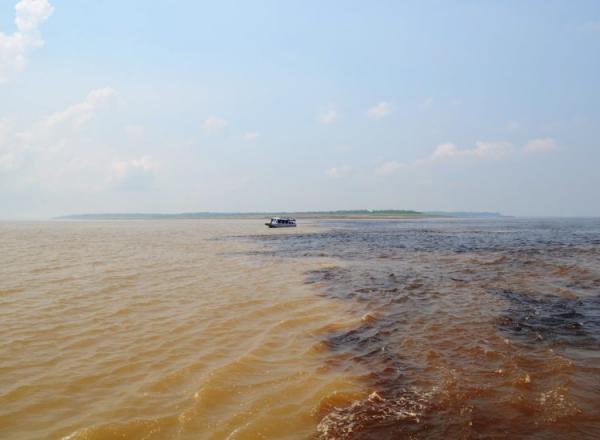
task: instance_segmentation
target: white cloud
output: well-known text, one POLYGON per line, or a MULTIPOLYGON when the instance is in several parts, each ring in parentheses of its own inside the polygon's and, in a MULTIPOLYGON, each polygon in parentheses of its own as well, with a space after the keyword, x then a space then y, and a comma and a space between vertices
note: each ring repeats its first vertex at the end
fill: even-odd
POLYGON ((318 117, 318 121, 322 124, 328 125, 333 123, 338 119, 338 115, 336 111, 334 109, 330 109, 326 111, 321 113, 318 117))
POLYGON ((527 142, 524 147, 524 151, 527 153, 546 153, 551 152, 557 149, 557 144, 555 140, 551 138, 539 138, 537 139, 533 139, 527 142))
POLYGON ((258 132, 253 131, 249 131, 249 132, 244 133, 242 137, 244 141, 252 141, 256 140, 259 136, 258 132))
POLYGON ((63 124, 68 124, 72 126, 81 126, 91 119, 97 109, 111 100, 116 94, 114 90, 110 87, 96 89, 91 91, 83 102, 73 105, 62 111, 53 114, 47 117, 43 122, 44 128, 54 128, 63 124))
POLYGON ((149 156, 143 156, 139 158, 126 161, 122 161, 114 162, 111 167, 111 173, 110 180, 118 189, 133 190, 141 190, 146 189, 151 186, 154 181, 155 174, 158 168, 157 163, 149 156))
POLYGON ((24 126, 9 119, 0 121, 0 172, 4 171, 11 175, 11 179, 4 181, 16 188, 23 188, 33 185, 74 187, 83 185, 83 180, 103 179, 105 176, 99 166, 102 155, 101 150, 93 149, 99 145, 95 140, 89 137, 85 129, 86 123, 96 116, 100 108, 114 96, 114 90, 107 87, 91 91, 84 101, 24 126))
POLYGON ((376 105, 368 110, 367 115, 372 118, 382 118, 390 114, 392 110, 392 105, 386 102, 381 102, 376 105))
POLYGON ((133 170, 150 171, 156 168, 156 165, 153 161, 151 157, 147 156, 142 156, 141 158, 128 161, 121 161, 113 163, 112 168, 112 173, 114 177, 118 180, 124 177, 133 170))
POLYGON ((379 175, 388 175, 393 174, 406 167, 407 166, 403 163, 395 161, 389 161, 385 162, 375 169, 375 173, 379 175))
POLYGON ((40 24, 48 18, 53 13, 53 8, 47 0, 21 0, 15 5, 16 13, 15 22, 19 31, 24 32, 31 32, 37 30, 40 24))
POLYGON ((43 46, 44 42, 40 34, 39 28, 42 23, 49 18, 54 9, 47 0, 20 0, 15 7, 16 13, 15 17, 16 31, 10 35, 0 32, 0 83, 6 82, 17 73, 22 70, 26 63, 26 58, 28 53, 31 49, 43 46))
POLYGON ((334 178, 338 178, 343 177, 347 175, 352 171, 352 167, 351 166, 345 164, 340 166, 330 168, 325 171, 325 174, 330 177, 334 178))
POLYGON ((223 132, 227 128, 229 124, 225 119, 218 117, 214 116, 210 116, 204 121, 203 126, 204 131, 210 134, 215 134, 223 132))
POLYGON ((18 162, 28 151, 32 157, 41 157, 41 151, 48 153, 63 150, 79 150, 81 140, 76 140, 84 131, 83 129, 89 121, 93 119, 99 111, 111 101, 115 95, 115 91, 110 86, 93 90, 89 93, 84 101, 70 106, 66 109, 47 116, 27 128, 14 131, 12 147, 18 162))
POLYGON ((475 147, 471 149, 460 149, 451 143, 440 144, 429 157, 430 160, 437 160, 463 158, 488 159, 499 159, 509 154, 513 148, 511 143, 504 141, 497 142, 477 142, 475 147))

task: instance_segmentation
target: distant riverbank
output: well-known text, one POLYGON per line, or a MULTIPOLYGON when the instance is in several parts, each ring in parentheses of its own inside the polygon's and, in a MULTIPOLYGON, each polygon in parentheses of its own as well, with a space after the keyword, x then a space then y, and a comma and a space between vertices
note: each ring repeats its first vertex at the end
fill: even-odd
POLYGON ((280 216, 288 216, 298 218, 308 218, 365 219, 382 218, 393 219, 438 218, 443 217, 474 218, 504 217, 500 214, 488 212, 423 212, 411 210, 365 210, 314 211, 292 212, 196 212, 167 214, 163 213, 100 213, 76 214, 57 217, 56 219, 85 220, 133 220, 180 219, 232 219, 255 218, 266 218, 280 216))

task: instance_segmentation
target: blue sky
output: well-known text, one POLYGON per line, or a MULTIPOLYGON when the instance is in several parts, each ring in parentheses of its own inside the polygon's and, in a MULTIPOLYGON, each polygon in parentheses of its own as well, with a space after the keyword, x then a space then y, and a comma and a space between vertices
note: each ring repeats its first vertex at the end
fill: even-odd
POLYGON ((43 218, 67 213, 295 210, 382 208, 430 210, 490 210, 516 215, 600 215, 600 1, 568 1, 258 2, 0 0, 0 218, 43 218))

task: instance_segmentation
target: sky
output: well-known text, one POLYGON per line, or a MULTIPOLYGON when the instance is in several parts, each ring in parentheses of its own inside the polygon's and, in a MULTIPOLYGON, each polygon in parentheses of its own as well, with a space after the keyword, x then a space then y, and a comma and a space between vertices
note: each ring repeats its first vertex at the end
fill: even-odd
POLYGON ((518 216, 600 216, 600 1, 286 1, 152 2, 146 1, 0 0, 0 219, 48 218, 73 213, 391 209, 466 211, 495 211, 518 216))

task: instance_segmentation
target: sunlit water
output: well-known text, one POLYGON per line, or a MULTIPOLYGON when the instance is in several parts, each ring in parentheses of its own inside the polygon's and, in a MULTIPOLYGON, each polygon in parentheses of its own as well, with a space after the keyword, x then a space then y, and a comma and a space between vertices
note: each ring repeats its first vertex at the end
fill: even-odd
POLYGON ((320 438, 324 439, 409 438, 600 438, 600 220, 513 220, 470 220, 301 222, 298 229, 268 230, 256 220, 153 221, 0 223, 0 438, 101 439, 185 439, 320 438))

